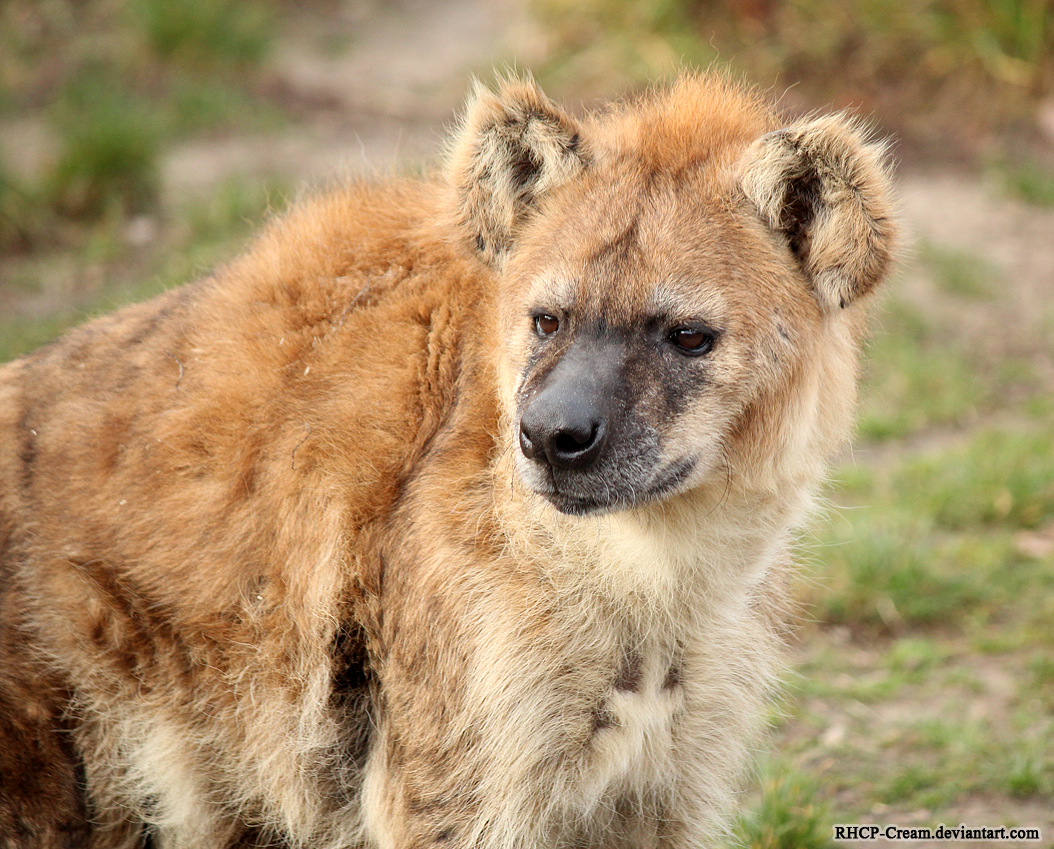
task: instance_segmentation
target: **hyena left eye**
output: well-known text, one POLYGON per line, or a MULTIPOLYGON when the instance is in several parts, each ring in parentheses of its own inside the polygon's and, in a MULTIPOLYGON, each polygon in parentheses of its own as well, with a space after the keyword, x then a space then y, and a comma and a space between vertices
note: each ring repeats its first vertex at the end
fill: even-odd
POLYGON ((546 337, 551 335, 557 331, 559 327, 559 319, 551 314, 543 313, 534 316, 534 324, 536 332, 540 337, 546 337))
POLYGON ((668 337, 669 341, 683 353, 696 356, 708 353, 712 348, 716 337, 715 333, 707 328, 688 326, 673 328, 668 337))

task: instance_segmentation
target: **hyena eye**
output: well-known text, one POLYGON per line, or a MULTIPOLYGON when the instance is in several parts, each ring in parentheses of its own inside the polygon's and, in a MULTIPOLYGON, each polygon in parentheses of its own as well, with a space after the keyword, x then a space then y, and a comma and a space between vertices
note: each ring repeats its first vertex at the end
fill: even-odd
POLYGON ((559 319, 551 314, 545 313, 541 313, 534 316, 534 325, 536 333, 541 337, 546 337, 551 335, 557 331, 559 327, 559 319))
POLYGON ((677 347, 680 352, 690 355, 698 356, 708 353, 712 348, 717 335, 710 328, 695 326, 681 326, 673 329, 667 337, 670 342, 677 347))

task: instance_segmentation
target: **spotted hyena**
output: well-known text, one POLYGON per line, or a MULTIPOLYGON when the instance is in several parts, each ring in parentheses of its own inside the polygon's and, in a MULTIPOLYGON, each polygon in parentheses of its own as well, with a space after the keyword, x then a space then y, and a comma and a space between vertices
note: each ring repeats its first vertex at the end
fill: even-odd
POLYGON ((244 255, 208 278, 92 322, 0 369, 0 845, 7 847, 493 847, 701 847, 720 837, 777 672, 792 531, 808 514, 815 485, 849 430, 865 304, 890 265, 894 235, 884 154, 844 115, 784 122, 765 99, 716 75, 687 75, 668 86, 578 120, 551 103, 529 79, 475 90, 445 166, 434 178, 356 182, 302 203, 266 228, 244 255))

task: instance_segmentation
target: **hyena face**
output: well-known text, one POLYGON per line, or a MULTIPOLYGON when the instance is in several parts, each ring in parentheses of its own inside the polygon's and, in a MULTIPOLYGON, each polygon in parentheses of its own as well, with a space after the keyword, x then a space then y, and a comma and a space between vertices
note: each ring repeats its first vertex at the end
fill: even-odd
POLYGON ((894 239, 881 150, 869 145, 845 117, 821 118, 780 128, 766 106, 748 96, 729 97, 730 84, 715 80, 709 88, 685 83, 640 105, 577 121, 559 110, 530 83, 509 83, 496 95, 481 89, 471 107, 451 165, 460 225, 482 258, 498 271, 503 346, 500 371, 512 446, 521 480, 564 513, 580 514, 616 510, 669 496, 728 474, 735 441, 765 442, 769 460, 814 437, 840 401, 851 405, 854 368, 840 368, 842 386, 824 379, 824 359, 852 356, 843 340, 845 307, 876 284, 888 267, 894 239))
POLYGON ((808 332, 807 324, 820 316, 800 275, 767 273, 765 258, 773 269, 783 266, 777 245, 758 227, 742 226, 744 217, 710 197, 705 164, 698 175, 633 187, 626 205, 627 184, 634 178, 596 163, 587 179, 551 201, 544 216, 524 233, 522 247, 509 259, 507 288, 520 292, 516 306, 508 310, 509 371, 517 376, 511 413, 519 451, 516 464, 523 481, 565 513, 585 513, 622 508, 673 494, 719 473, 723 449, 738 414, 756 396, 760 383, 779 380, 796 355, 790 339, 808 332), (779 362, 755 362, 753 351, 782 351, 779 362), (736 305, 754 304, 749 314, 736 305), (566 219, 557 209, 567 204, 566 219))

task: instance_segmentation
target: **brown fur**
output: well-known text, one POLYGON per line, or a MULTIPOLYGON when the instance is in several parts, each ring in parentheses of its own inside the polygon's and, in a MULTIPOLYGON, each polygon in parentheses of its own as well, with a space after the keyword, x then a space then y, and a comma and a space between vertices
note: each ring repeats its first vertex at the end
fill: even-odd
POLYGON ((812 489, 849 427, 863 314, 859 302, 889 267, 894 235, 882 157, 844 117, 783 124, 763 100, 715 76, 686 77, 668 88, 578 122, 525 81, 476 92, 444 173, 433 180, 353 184, 303 204, 269 226, 245 255, 209 278, 90 323, 0 372, 0 847, 250 846, 671 847, 708 845, 722 832, 777 669, 791 534, 809 510, 812 489), (559 373, 589 381, 599 369, 620 387, 607 452, 586 471, 554 472, 519 449, 520 419, 559 373), (668 341, 685 321, 713 332, 713 351, 690 359, 668 341), (559 320, 560 331, 540 340, 532 317, 541 310, 559 320))

